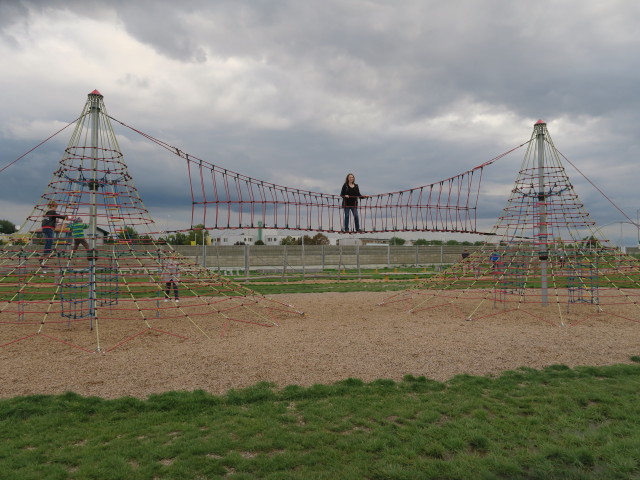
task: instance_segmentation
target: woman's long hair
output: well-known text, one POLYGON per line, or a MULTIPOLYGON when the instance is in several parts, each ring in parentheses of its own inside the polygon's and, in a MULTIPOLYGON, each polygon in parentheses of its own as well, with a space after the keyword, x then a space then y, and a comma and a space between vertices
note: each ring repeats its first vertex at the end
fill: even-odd
POLYGON ((355 186, 355 175, 352 173, 348 173, 345 178, 345 184, 348 185, 349 183, 348 179, 351 174, 354 178, 354 181, 353 182, 355 186))

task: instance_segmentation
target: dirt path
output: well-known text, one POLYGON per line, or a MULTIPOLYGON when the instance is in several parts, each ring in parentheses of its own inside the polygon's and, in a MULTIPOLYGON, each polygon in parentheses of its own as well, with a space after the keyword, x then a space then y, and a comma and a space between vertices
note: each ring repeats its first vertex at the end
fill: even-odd
POLYGON ((522 366, 538 368, 553 364, 578 365, 604 365, 629 362, 630 355, 640 355, 640 325, 632 322, 598 320, 573 327, 554 327, 531 318, 497 318, 468 322, 438 312, 410 314, 394 308, 377 306, 389 293, 321 293, 272 296, 293 305, 308 313, 303 317, 289 316, 283 319, 280 327, 230 326, 225 337, 182 339, 157 333, 142 336, 107 354, 87 353, 38 337, 0 348, 0 397, 34 394, 56 394, 71 390, 82 395, 110 398, 125 396, 145 397, 170 390, 205 390, 219 395, 232 388, 248 387, 260 381, 274 382, 280 387, 291 384, 307 386, 317 383, 331 383, 351 376, 369 381, 379 378, 399 380, 406 374, 445 380, 461 372, 476 375, 495 374, 522 366))

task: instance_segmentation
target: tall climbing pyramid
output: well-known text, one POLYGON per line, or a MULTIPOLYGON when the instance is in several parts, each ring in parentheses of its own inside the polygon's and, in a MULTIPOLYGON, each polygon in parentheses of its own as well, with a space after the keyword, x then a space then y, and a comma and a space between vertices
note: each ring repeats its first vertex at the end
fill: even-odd
POLYGON ((410 290, 390 296, 381 305, 401 307, 414 313, 441 310, 454 318, 480 320, 498 316, 517 320, 538 321, 563 326, 592 321, 627 321, 640 322, 640 265, 637 259, 621 252, 602 237, 580 200, 564 168, 544 122, 537 121, 520 170, 504 211, 492 231, 491 239, 481 247, 470 251, 461 261, 410 290))
POLYGON ((209 337, 227 333, 231 325, 277 326, 280 318, 288 314, 301 315, 291 306, 267 298, 189 262, 170 246, 158 240, 158 230, 144 205, 129 173, 100 93, 94 89, 89 95, 71 138, 44 194, 16 236, 14 245, 0 247, 0 347, 14 348, 26 341, 49 341, 86 351, 110 351, 144 335, 167 336, 178 341, 195 336, 209 337))

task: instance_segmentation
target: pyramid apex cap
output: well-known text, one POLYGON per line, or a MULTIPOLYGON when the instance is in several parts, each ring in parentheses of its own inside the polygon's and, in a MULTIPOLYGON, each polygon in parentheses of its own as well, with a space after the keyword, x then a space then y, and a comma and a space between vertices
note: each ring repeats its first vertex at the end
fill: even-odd
POLYGON ((540 119, 534 124, 537 125, 542 124, 546 124, 546 122, 540 119))
POLYGON ((95 89, 88 95, 97 95, 102 96, 102 94, 96 89, 95 89))

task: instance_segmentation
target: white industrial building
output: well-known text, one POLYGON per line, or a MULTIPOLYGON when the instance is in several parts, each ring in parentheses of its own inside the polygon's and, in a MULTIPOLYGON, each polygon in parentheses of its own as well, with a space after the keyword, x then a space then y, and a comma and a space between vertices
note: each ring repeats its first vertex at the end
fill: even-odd
MULTIPOLYGON (((280 245, 281 240, 289 235, 281 235, 277 229, 263 229, 228 230, 223 230, 219 236, 211 238, 212 245, 219 245, 224 246, 240 244, 253 245, 259 240, 263 241, 265 245, 280 245)), ((294 236, 294 238, 298 238, 300 236, 294 236)))

